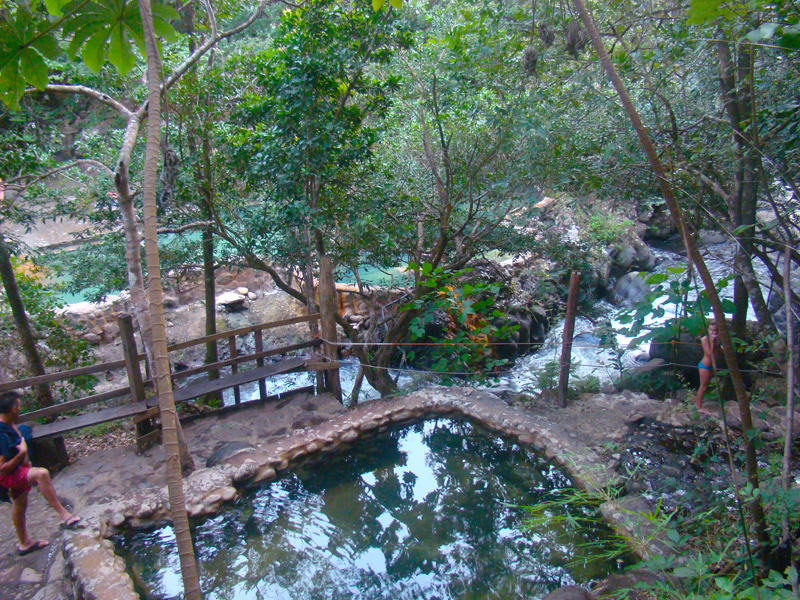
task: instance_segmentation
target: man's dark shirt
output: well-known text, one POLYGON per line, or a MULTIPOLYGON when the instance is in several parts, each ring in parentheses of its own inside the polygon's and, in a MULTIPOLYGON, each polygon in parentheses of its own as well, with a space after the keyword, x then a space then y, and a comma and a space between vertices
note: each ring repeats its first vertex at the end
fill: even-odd
MULTIPOLYGON (((0 421, 0 454, 7 460, 14 458, 18 452, 17 446, 21 443, 20 435, 15 431, 13 427, 0 421)), ((18 425, 19 430, 25 438, 26 444, 30 444, 32 440, 32 431, 30 427, 26 425, 18 425)))

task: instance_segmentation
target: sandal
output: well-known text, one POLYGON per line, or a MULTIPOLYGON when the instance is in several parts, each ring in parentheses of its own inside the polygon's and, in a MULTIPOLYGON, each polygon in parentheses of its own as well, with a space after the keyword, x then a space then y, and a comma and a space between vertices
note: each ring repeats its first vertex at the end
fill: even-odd
POLYGON ((49 545, 49 542, 38 540, 28 547, 24 549, 18 548, 18 556, 24 556, 43 549, 49 545))
POLYGON ((71 516, 67 520, 60 523, 60 528, 66 530, 75 530, 83 528, 85 526, 80 517, 76 515, 71 516))

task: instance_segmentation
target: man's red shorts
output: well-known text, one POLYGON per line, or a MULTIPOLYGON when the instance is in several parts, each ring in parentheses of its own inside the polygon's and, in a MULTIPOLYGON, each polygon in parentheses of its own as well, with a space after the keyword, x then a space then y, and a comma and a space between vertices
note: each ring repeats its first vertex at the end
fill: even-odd
POLYGON ((11 473, 6 475, 0 476, 0 485, 9 489, 10 495, 13 499, 14 498, 25 492, 30 490, 31 486, 28 482, 28 473, 31 467, 25 466, 20 466, 11 473))

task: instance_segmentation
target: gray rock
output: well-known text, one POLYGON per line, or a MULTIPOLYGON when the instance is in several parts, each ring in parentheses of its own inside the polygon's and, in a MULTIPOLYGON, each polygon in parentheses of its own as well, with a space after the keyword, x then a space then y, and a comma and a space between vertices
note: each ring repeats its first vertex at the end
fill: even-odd
POLYGON ((23 584, 37 584, 41 582, 43 578, 41 574, 34 570, 26 566, 22 571, 20 577, 19 582, 23 584))
POLYGON ((230 441, 218 445, 206 461, 206 467, 209 468, 217 465, 237 454, 246 451, 255 449, 254 445, 241 441, 230 441))
POLYGON ((595 596, 585 589, 578 586, 569 585, 558 589, 546 595, 542 600, 595 600, 595 596))
POLYGON ((246 299, 246 296, 233 291, 228 291, 216 297, 215 304, 224 308, 228 312, 238 312, 244 310, 246 307, 245 303, 246 299))
POLYGON ((651 288, 645 281, 647 274, 639 271, 633 271, 624 275, 618 279, 613 289, 611 297, 612 302, 620 306, 631 306, 645 299, 647 293, 651 291, 651 288))

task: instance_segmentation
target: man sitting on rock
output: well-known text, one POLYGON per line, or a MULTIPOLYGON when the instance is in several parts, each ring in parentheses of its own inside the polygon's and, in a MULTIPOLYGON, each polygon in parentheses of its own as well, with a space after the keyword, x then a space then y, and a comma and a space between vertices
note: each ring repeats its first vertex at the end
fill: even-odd
POLYGON ((18 553, 23 556, 44 548, 50 544, 46 541, 33 539, 29 534, 26 525, 26 512, 28 504, 28 494, 33 484, 37 485, 41 493, 60 517, 62 529, 77 529, 83 525, 80 517, 73 515, 59 501, 51 481, 49 471, 43 468, 32 467, 28 457, 28 448, 26 437, 30 440, 31 428, 25 425, 15 425, 21 413, 21 399, 18 393, 11 391, 0 394, 0 486, 8 489, 12 504, 12 521, 19 540, 18 553))

